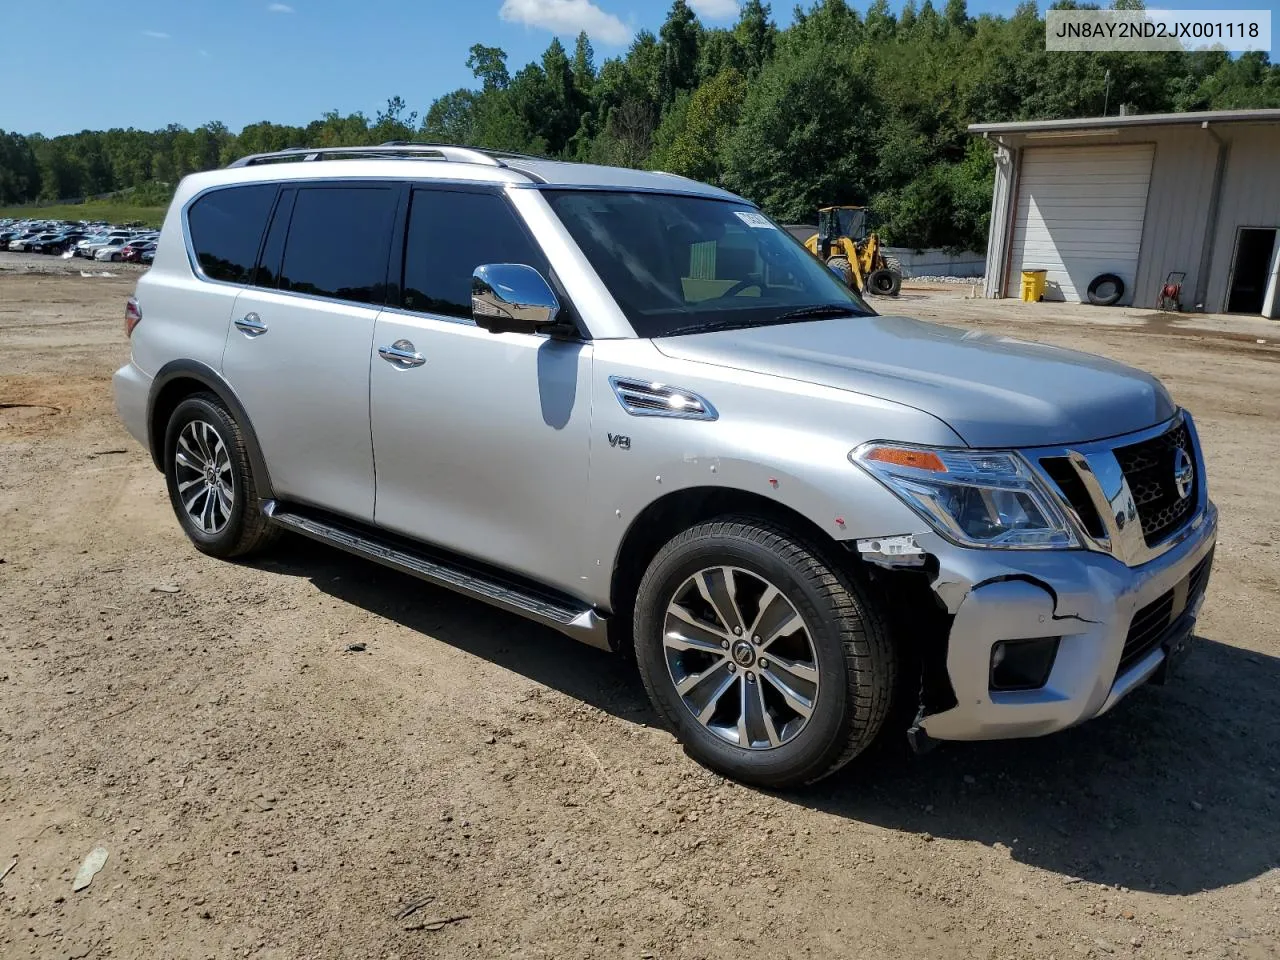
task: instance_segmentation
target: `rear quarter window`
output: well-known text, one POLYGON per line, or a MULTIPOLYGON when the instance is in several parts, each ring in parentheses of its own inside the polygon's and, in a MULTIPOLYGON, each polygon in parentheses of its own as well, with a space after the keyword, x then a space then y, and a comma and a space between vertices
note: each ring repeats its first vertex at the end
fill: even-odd
POLYGON ((265 227, 278 188, 273 183, 221 189, 205 194, 190 207, 187 217, 192 244, 201 270, 209 279, 239 284, 249 282, 265 227))

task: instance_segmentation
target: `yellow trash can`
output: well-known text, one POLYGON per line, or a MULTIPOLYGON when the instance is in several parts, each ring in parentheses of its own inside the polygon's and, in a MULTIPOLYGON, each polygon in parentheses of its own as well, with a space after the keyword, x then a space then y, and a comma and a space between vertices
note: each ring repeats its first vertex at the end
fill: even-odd
POLYGON ((1021 300, 1025 302, 1038 302, 1042 297, 1046 288, 1046 282, 1047 270, 1042 269, 1036 270, 1024 270, 1021 274, 1021 300))

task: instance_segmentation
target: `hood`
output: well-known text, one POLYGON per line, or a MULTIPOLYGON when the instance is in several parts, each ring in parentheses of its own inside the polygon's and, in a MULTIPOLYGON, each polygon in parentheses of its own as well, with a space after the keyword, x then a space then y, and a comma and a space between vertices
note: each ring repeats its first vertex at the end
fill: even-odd
POLYGON ((901 317, 878 316, 786 324, 654 340, 657 349, 670 357, 759 372, 810 383, 826 385, 911 406, 940 418, 973 447, 1016 447, 1079 443, 1139 430, 1169 419, 1177 410, 1164 387, 1154 377, 1114 361, 1081 352, 901 317))

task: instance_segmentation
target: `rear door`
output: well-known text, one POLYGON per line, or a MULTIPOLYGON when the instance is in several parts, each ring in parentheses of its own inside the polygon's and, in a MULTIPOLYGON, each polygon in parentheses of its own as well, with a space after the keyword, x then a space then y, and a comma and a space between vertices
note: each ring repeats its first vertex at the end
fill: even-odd
POLYGON ((373 453, 369 427, 369 362, 375 322, 385 298, 388 256, 397 210, 403 191, 399 184, 344 182, 296 185, 282 189, 252 285, 238 296, 226 342, 223 370, 254 425, 276 496, 329 509, 362 520, 372 520, 374 499, 373 453))

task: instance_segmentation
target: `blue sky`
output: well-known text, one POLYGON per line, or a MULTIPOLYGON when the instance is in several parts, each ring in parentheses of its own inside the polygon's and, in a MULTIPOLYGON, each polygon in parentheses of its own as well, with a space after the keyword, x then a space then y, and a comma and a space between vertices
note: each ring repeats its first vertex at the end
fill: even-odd
MULTIPOLYGON (((570 39, 584 26, 592 36, 598 63, 625 50, 629 37, 639 28, 658 29, 671 0, 246 0, 0 0, 4 7, 0 36, 8 81, 0 101, 0 129, 56 134, 113 127, 159 128, 171 122, 190 126, 219 119, 235 130, 255 121, 305 124, 330 109, 373 115, 391 95, 399 95, 420 114, 441 93, 473 82, 465 66, 468 48, 476 41, 506 49, 513 70, 539 55, 555 33, 570 39)), ((1154 0, 1147 5, 1165 8, 1275 7, 1275 0, 1154 0)), ((736 19, 736 0, 689 0, 708 25, 727 25, 736 19)), ((969 12, 1011 13, 1017 0, 969 0, 969 12)), ((775 19, 788 23, 795 0, 773 0, 775 19)), ((851 0, 851 5, 864 10, 870 0, 851 0)))

